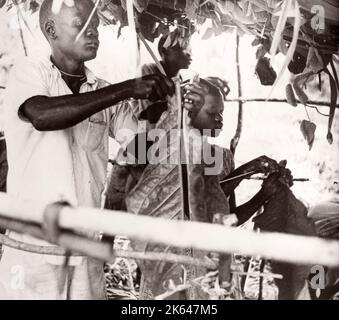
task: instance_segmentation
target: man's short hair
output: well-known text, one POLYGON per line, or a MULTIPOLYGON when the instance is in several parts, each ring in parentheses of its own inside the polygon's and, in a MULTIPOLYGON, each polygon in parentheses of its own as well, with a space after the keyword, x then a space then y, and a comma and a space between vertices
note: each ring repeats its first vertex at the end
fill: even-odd
POLYGON ((45 24, 50 17, 52 13, 52 10, 53 0, 44 0, 42 4, 41 5, 39 13, 39 21, 41 30, 44 34, 46 37, 45 28, 45 24))

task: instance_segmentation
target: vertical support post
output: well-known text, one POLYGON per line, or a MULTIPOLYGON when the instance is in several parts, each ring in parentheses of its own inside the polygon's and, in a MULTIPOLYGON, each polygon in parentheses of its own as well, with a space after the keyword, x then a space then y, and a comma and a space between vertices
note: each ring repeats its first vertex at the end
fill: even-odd
MULTIPOLYGON (((231 151, 234 156, 238 145, 242 131, 243 115, 243 101, 239 98, 238 105, 239 110, 238 113, 238 120, 236 132, 231 142, 231 151)), ((241 78, 240 59, 240 38, 238 34, 236 36, 236 61, 237 75, 238 93, 238 97, 241 98, 242 96, 242 82, 241 78)))

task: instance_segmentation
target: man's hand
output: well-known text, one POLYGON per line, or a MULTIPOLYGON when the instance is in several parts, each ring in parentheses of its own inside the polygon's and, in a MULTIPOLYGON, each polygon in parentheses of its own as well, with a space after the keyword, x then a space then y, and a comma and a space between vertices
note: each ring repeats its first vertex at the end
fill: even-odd
POLYGON ((280 167, 280 171, 279 172, 275 172, 269 175, 269 176, 263 183, 260 192, 264 197, 265 200, 269 199, 272 196, 279 192, 283 186, 287 186, 289 187, 293 186, 293 177, 291 172, 288 168, 280 167))
POLYGON ((141 78, 131 80, 132 92, 132 97, 136 99, 148 99, 151 101, 156 101, 163 100, 167 95, 172 96, 175 91, 175 87, 173 81, 162 75, 154 74, 152 75, 148 75, 141 78))
POLYGON ((276 172, 276 173, 271 174, 263 183, 260 191, 261 195, 263 195, 265 200, 269 199, 272 196, 279 192, 283 186, 283 185, 280 181, 280 174, 276 172))
POLYGON ((207 94, 207 90, 199 85, 198 83, 192 83, 184 86, 183 91, 183 105, 186 110, 188 110, 190 118, 193 120, 200 110, 204 104, 205 102, 205 95, 207 94))
POLYGON ((250 171, 254 171, 257 173, 261 173, 266 174, 270 173, 277 172, 281 169, 279 165, 275 160, 263 155, 249 162, 249 167, 250 171))

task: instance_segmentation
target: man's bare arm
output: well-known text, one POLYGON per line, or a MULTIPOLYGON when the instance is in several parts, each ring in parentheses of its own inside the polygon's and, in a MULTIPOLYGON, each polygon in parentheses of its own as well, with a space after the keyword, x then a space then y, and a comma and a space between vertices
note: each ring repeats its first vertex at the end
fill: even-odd
POLYGON ((288 168, 280 167, 280 171, 270 174, 268 178, 265 179, 259 192, 251 199, 247 202, 242 205, 237 207, 234 211, 237 217, 238 221, 238 225, 240 225, 247 221, 253 214, 259 210, 261 206, 282 190, 283 186, 291 187, 293 184, 293 177, 291 172, 288 168))
POLYGON ((237 217, 238 221, 238 225, 241 225, 247 221, 256 213, 269 197, 267 196, 260 190, 257 194, 252 197, 249 201, 237 207, 234 211, 237 217))
POLYGON ((279 171, 279 167, 278 163, 274 160, 266 156, 261 156, 248 162, 232 171, 226 178, 225 182, 221 182, 221 186, 226 196, 229 196, 242 181, 248 177, 255 174, 259 173, 263 173, 267 174, 267 173, 279 171))
POLYGON ((128 80, 118 84, 111 85, 95 91, 72 95, 67 95, 55 97, 39 96, 32 97, 23 103, 20 107, 19 112, 32 123, 35 128, 40 131, 49 131, 66 129, 75 125, 95 114, 128 98, 157 100, 174 93, 174 85, 170 80, 160 75, 151 75, 138 79, 128 80))

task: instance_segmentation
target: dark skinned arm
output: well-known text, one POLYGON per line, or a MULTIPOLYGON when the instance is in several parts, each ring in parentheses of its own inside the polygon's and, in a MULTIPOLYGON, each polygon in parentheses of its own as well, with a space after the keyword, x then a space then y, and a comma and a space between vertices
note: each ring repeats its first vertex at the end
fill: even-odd
POLYGON ((279 170, 279 166, 276 161, 266 156, 261 156, 241 166, 234 170, 227 176, 225 180, 229 180, 220 184, 226 196, 229 196, 242 181, 246 178, 254 174, 263 173, 265 174, 277 171, 279 170), (249 175, 242 176, 247 173, 249 175))
POLYGON ((237 217, 238 221, 238 225, 241 225, 251 218, 269 198, 261 189, 254 197, 247 202, 242 205, 237 207, 234 211, 237 217))
POLYGON ((19 112, 32 123, 35 128, 40 131, 46 131, 61 130, 72 127, 93 115, 124 100, 129 98, 157 100, 174 93, 174 86, 172 81, 160 75, 150 75, 139 79, 135 79, 112 85, 106 87, 92 92, 54 97, 40 96, 35 96, 25 101, 20 107, 19 112))
POLYGON ((279 192, 281 191, 283 186, 286 186, 290 188, 293 184, 293 177, 291 172, 288 168, 280 167, 280 171, 272 173, 264 181, 260 190, 254 197, 244 204, 238 207, 234 211, 238 220, 238 226, 244 223, 254 215, 260 208, 263 205, 279 192))

